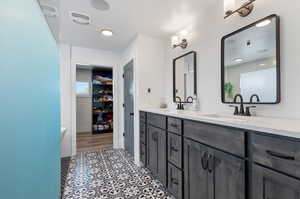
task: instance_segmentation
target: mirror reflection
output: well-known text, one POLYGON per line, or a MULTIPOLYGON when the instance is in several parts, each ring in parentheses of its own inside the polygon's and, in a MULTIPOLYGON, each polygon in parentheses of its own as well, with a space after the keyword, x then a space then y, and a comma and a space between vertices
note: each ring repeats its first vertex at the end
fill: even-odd
POLYGON ((174 102, 178 101, 180 97, 181 101, 187 101, 188 97, 194 97, 195 94, 196 96, 196 52, 190 52, 186 54, 175 59, 174 60, 173 70, 174 74, 174 86, 173 84, 174 92, 173 90, 174 96, 174 102))
POLYGON ((241 31, 224 38, 223 39, 223 55, 224 59, 222 64, 223 70, 223 92, 222 94, 223 102, 228 103, 232 103, 236 94, 242 94, 245 103, 250 103, 250 99, 255 97, 255 102, 253 99, 252 103, 274 103, 278 102, 279 96, 279 63, 276 62, 279 58, 277 52, 278 39, 277 26, 277 18, 274 16, 260 21, 241 31))

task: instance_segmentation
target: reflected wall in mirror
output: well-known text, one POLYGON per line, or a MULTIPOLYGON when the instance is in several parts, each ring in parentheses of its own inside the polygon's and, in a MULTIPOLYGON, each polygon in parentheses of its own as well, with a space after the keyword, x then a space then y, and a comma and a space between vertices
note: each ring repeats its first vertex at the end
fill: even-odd
POLYGON ((188 97, 194 97, 194 95, 197 95, 197 89, 196 84, 197 80, 196 65, 196 52, 192 51, 179 57, 173 60, 173 98, 174 102, 178 102, 178 100, 176 100, 176 96, 178 99, 178 97, 183 101, 181 102, 186 102, 188 97))
POLYGON ((258 99, 255 97, 252 103, 263 104, 274 104, 280 102, 280 50, 279 21, 279 17, 275 15, 272 15, 250 25, 245 27, 222 38, 222 87, 222 103, 234 103, 234 97, 237 93, 242 95, 245 103, 250 103, 251 96, 257 95, 258 99))

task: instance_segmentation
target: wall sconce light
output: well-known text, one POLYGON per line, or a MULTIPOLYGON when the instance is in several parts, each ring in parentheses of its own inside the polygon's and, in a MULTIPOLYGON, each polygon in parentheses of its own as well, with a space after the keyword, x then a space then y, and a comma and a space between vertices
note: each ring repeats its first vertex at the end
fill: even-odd
POLYGON ((254 4, 255 0, 247 0, 244 4, 243 2, 242 6, 236 9, 236 4, 237 6, 238 2, 242 2, 245 0, 224 0, 224 12, 225 14, 224 19, 225 19, 234 14, 237 13, 240 15, 238 16, 244 17, 248 16, 253 10, 254 8, 254 4))
POLYGON ((172 37, 172 43, 173 49, 178 48, 176 47, 181 47, 182 49, 186 49, 188 45, 187 39, 184 37, 187 36, 188 32, 185 30, 181 30, 179 34, 181 36, 175 35, 172 37))

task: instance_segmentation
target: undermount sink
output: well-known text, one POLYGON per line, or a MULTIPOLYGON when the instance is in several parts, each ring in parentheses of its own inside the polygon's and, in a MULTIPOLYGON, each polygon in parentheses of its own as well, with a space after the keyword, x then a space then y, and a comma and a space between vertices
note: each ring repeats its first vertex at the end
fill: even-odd
POLYGON ((211 118, 223 120, 229 121, 232 120, 230 121, 246 122, 247 120, 247 119, 241 116, 232 116, 228 115, 214 114, 201 114, 201 116, 209 118, 211 118))

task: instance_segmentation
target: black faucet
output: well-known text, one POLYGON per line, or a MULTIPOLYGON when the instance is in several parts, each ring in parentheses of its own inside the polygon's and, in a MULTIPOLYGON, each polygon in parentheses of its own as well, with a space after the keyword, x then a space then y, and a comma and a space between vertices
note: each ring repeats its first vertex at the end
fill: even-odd
POLYGON ((238 115, 245 115, 244 105, 244 101, 242 95, 240 94, 236 94, 238 95, 235 95, 234 99, 234 103, 237 103, 237 98, 240 98, 240 110, 236 109, 238 108, 236 106, 235 113, 233 114, 238 115))
POLYGON ((257 94, 253 94, 250 98, 250 102, 252 105, 254 97, 256 98, 257 102, 260 102, 260 99, 258 95, 257 94))
POLYGON ((188 98, 187 96, 186 103, 188 103, 192 104, 194 100, 193 97, 189 96, 188 98))
POLYGON ((175 99, 178 99, 179 99, 179 102, 177 102, 177 100, 176 101, 177 103, 177 110, 184 110, 184 105, 183 104, 185 103, 183 103, 181 98, 178 96, 177 95, 175 99))

